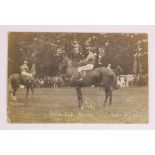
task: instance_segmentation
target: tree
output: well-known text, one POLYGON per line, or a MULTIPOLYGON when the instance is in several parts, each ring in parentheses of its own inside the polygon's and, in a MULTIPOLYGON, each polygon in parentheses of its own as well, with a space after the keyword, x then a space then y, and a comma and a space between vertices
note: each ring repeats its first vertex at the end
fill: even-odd
POLYGON ((86 58, 88 53, 88 49, 94 50, 92 51, 97 54, 97 63, 101 63, 102 66, 106 66, 110 63, 113 69, 119 65, 123 70, 125 74, 129 74, 133 73, 133 67, 135 62, 134 57, 137 53, 144 56, 143 57, 136 59, 143 64, 142 67, 144 71, 142 72, 147 72, 148 65, 147 62, 147 54, 148 49, 147 44, 148 44, 147 39, 147 34, 123 33, 9 33, 9 59, 15 63, 11 63, 12 66, 10 74, 11 73, 19 72, 19 68, 21 64, 22 64, 24 60, 28 60, 29 64, 29 68, 35 62, 37 69, 37 76, 54 75, 58 74, 58 69, 61 62, 61 57, 64 51, 73 61, 78 61, 82 60, 86 58))

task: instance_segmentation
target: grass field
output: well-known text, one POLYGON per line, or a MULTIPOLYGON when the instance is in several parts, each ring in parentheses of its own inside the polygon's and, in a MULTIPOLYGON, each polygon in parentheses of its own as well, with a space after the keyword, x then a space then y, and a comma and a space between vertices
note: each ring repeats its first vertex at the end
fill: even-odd
POLYGON ((148 87, 131 87, 129 88, 121 88, 117 90, 114 90, 113 95, 113 102, 111 106, 107 106, 103 109, 104 92, 99 90, 99 88, 82 88, 83 93, 84 105, 84 109, 82 110, 78 108, 76 93, 73 88, 41 88, 35 89, 35 93, 32 99, 30 94, 28 100, 25 99, 25 95, 26 91, 25 89, 19 89, 16 95, 18 102, 8 102, 8 118, 9 122, 14 123, 148 123, 148 87))

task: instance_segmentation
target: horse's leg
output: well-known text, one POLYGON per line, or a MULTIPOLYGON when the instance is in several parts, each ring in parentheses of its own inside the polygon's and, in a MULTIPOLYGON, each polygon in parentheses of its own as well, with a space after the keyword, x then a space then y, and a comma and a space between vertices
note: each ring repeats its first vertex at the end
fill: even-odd
POLYGON ((83 101, 82 96, 81 87, 77 86, 76 88, 78 101, 79 107, 80 109, 82 106, 83 101))
POLYGON ((105 89, 105 98, 103 106, 104 108, 106 105, 106 104, 109 94, 108 96, 108 92, 106 88, 105 89))
POLYGON ((13 96, 17 95, 16 94, 17 89, 16 86, 13 90, 13 96))
POLYGON ((81 87, 79 87, 80 99, 81 103, 83 103, 83 99, 82 94, 81 87))
POLYGON ((108 100, 108 96, 105 92, 105 98, 103 106, 104 108, 106 106, 107 98, 108 100))
POLYGON ((33 99, 34 89, 33 85, 31 88, 32 95, 32 99, 33 99))
POLYGON ((113 104, 112 103, 112 92, 109 97, 109 105, 113 104))
POLYGON ((80 109, 81 106, 80 98, 79 87, 76 87, 77 95, 78 103, 80 109))
POLYGON ((112 103, 112 88, 110 88, 109 91, 109 105, 113 104, 112 103))
POLYGON ((29 87, 25 87, 27 88, 26 97, 26 101, 28 99, 29 87))

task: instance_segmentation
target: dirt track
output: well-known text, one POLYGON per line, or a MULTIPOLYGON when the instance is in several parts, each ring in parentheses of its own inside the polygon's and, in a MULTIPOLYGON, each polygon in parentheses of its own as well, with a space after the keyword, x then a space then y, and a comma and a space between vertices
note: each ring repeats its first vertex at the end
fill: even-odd
POLYGON ((35 89, 35 93, 33 99, 32 99, 30 94, 28 101, 26 101, 25 96, 25 89, 19 89, 17 92, 17 96, 18 102, 12 102, 8 103, 8 113, 9 121, 13 123, 148 123, 148 87, 134 87, 132 88, 121 88, 113 92, 113 101, 112 106, 107 106, 103 109, 104 92, 99 90, 99 88, 83 88, 83 93, 84 101, 85 105, 83 110, 78 109, 77 99, 75 90, 72 88, 56 88, 58 89, 50 88, 43 88, 35 89))

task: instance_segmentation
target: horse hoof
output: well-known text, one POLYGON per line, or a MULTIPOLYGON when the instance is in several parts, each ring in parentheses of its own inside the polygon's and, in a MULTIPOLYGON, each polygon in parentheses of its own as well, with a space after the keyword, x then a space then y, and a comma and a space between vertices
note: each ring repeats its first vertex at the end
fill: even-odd
POLYGON ((83 110, 83 106, 81 105, 79 105, 79 109, 83 110))

